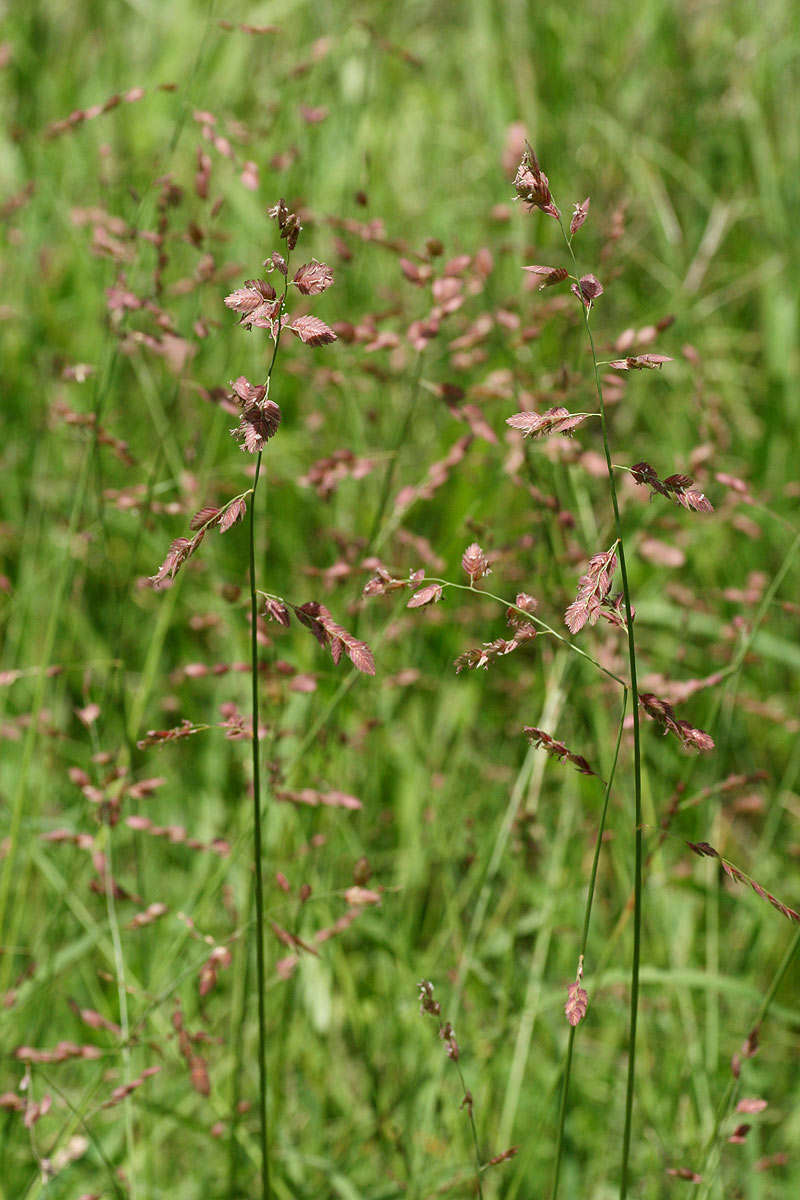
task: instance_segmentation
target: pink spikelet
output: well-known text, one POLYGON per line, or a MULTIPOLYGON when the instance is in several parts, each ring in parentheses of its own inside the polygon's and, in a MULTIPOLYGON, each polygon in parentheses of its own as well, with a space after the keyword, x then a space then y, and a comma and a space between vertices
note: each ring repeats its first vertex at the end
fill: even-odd
POLYGON ((609 593, 617 563, 616 544, 609 551, 593 556, 589 562, 587 572, 580 578, 576 600, 567 609, 564 616, 565 623, 572 634, 578 633, 588 621, 592 625, 596 623, 599 616, 602 603, 609 593))
POLYGON ((506 424, 522 433, 524 437, 531 437, 535 439, 543 438, 551 434, 571 435, 574 431, 590 414, 571 414, 565 407, 558 406, 548 410, 542 414, 531 412, 520 412, 506 419, 506 424))
POLYGON ((580 773, 590 775, 596 775, 584 757, 569 750, 563 742, 558 741, 543 730, 530 726, 525 726, 523 732, 531 744, 543 749, 550 755, 562 762, 567 761, 573 764, 580 773))
POLYGON ((547 176, 542 172, 536 157, 529 144, 526 149, 519 164, 514 181, 514 187, 517 197, 525 203, 531 212, 535 207, 558 221, 560 214, 552 199, 547 176))
POLYGON ((415 608, 422 607, 429 604, 436 603, 442 598, 443 590, 442 586, 436 583, 432 583, 424 586, 412 595, 407 604, 407 608, 415 608))
POLYGON ((657 494, 671 499, 689 511, 708 513, 713 511, 713 506, 704 494, 693 488, 693 480, 690 476, 682 474, 673 474, 661 480, 649 462, 642 461, 633 465, 630 470, 636 483, 650 488, 651 497, 657 494))
POLYGON ((716 747, 712 737, 704 731, 691 726, 687 721, 678 719, 672 706, 666 701, 652 693, 639 692, 639 704, 649 717, 664 728, 665 732, 671 732, 686 746, 706 753, 716 747))
POLYGON ((281 411, 278 405, 267 397, 267 385, 253 385, 243 376, 239 376, 235 381, 231 382, 232 394, 231 398, 238 403, 242 411, 239 424, 231 430, 232 435, 241 442, 241 448, 248 453, 258 453, 263 450, 267 442, 277 431, 281 418, 281 411))
POLYGON ((337 340, 337 334, 320 319, 311 315, 303 315, 294 318, 287 323, 288 330, 306 344, 315 347, 329 344, 337 340))
POLYGON ((687 846, 700 857, 710 857, 718 859, 726 875, 732 880, 749 886, 758 896, 766 901, 777 911, 793 923, 800 924, 800 913, 786 905, 768 891, 754 879, 728 861, 712 846, 707 842, 701 842, 695 843, 687 841, 687 846))
POLYGON ((343 652, 348 656, 356 669, 364 674, 375 675, 374 659, 368 645, 356 638, 336 622, 327 608, 318 602, 311 601, 293 608, 297 619, 309 629, 322 646, 329 647, 334 663, 338 665, 343 652))
POLYGON ((224 303, 227 307, 240 314, 240 324, 246 327, 268 327, 277 316, 281 307, 281 302, 277 297, 275 290, 269 282, 259 279, 247 280, 244 285, 224 298, 224 303))
POLYGON ((334 284, 334 276, 329 266, 315 259, 299 267, 294 276, 292 282, 302 295, 318 295, 334 284))
POLYGON ((623 359, 614 360, 608 363, 611 368, 622 371, 635 370, 659 370, 664 363, 674 361, 669 355, 649 354, 629 356, 623 359))
POLYGON ((575 204, 569 227, 570 237, 571 239, 579 229, 580 229, 587 219, 590 202, 589 196, 581 203, 575 204))
POLYGON ((201 530, 191 539, 180 537, 175 539, 172 543, 165 559, 158 571, 147 580, 153 588, 157 590, 164 586, 168 580, 172 580, 183 565, 195 552, 199 546, 205 534, 205 530, 201 530))
POLYGON ((490 573, 489 562, 480 546, 476 543, 472 543, 463 553, 461 562, 462 568, 469 579, 471 587, 479 579, 490 573))
POLYGON ((524 270, 541 279, 539 286, 540 291, 548 287, 562 282, 568 278, 568 270, 563 267, 554 267, 543 265, 529 265, 522 268, 524 270))
POLYGON ((276 220, 281 238, 285 240, 290 251, 295 248, 302 226, 296 214, 289 210, 284 199, 282 197, 278 203, 268 210, 267 215, 272 219, 276 220))
POLYGON ((568 996, 564 1010, 569 1024, 574 1028, 584 1019, 588 1005, 588 994, 582 986, 583 966, 583 954, 579 959, 577 972, 575 981, 568 986, 568 996))
POLYGON ((593 274, 588 274, 581 277, 578 283, 573 283, 570 289, 573 293, 581 302, 587 310, 590 310, 595 299, 602 295, 604 291, 603 285, 600 282, 593 274))

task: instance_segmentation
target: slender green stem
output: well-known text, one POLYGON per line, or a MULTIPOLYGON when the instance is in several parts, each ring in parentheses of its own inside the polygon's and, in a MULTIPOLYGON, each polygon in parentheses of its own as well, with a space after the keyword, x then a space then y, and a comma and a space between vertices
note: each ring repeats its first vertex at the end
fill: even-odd
MULTIPOLYGON (((633 953, 631 980, 629 1049, 620 1187, 620 1200, 625 1200, 628 1189, 628 1177, 635 1082, 635 1058, 638 1011, 641 938, 642 882, 642 830, 641 759, 639 706, 632 608, 620 513, 608 435, 608 425, 596 351, 589 318, 590 306, 582 304, 585 329, 592 357, 594 378, 600 409, 602 437, 615 524, 626 618, 633 722, 634 754, 634 882, 633 953)), ((577 274, 577 263, 571 242, 559 217, 559 225, 577 274)))
MULTIPOLYGON (((623 703, 614 755, 605 790, 603 807, 597 833, 595 848, 586 901, 579 961, 582 965, 587 949, 589 929, 602 842, 612 786, 616 771, 627 707, 628 689, 623 693, 623 703)), ((551 1200, 556 1200, 562 1159, 568 1097, 574 1044, 577 1026, 571 1026, 569 1034, 565 1063, 559 1116, 558 1137, 551 1195, 551 1200)))
POLYGON ((255 558, 255 501, 262 456, 260 451, 257 458, 250 511, 249 534, 249 566, 251 613, 252 746, 253 782, 253 852, 255 887, 259 1046, 258 1051, 259 1085, 260 1145, 262 1161, 262 1200, 270 1199, 267 1102, 266 1037, 264 935, 265 926, 263 888, 259 720, 257 609, 255 558))
POLYGON ((455 1064, 464 1094, 472 1136, 476 1167, 476 1177, 479 1200, 483 1200, 483 1193, 481 1173, 482 1169, 476 1122, 474 1117, 472 1097, 467 1088, 459 1063, 455 1060, 455 1064))
POLYGON ((233 990, 231 1001, 231 1040, 233 1047, 234 1059, 231 1078, 230 1115, 228 1135, 228 1160, 227 1199, 232 1200, 241 1193, 235 1189, 240 1156, 239 1137, 240 1102, 241 1098, 243 1066, 245 1059, 245 1031, 248 1014, 248 995, 250 983, 250 951, 247 931, 251 925, 252 891, 248 886, 241 916, 241 928, 244 935, 239 941, 235 953, 239 968, 234 975, 233 990))
MULTIPOLYGON (((262 1164, 262 1200, 270 1200, 269 1153, 268 1135, 266 1041, 266 982, 264 944, 265 929, 263 875, 263 836, 262 832, 259 711, 258 647, 257 630, 258 603, 256 581, 255 522, 256 498, 262 460, 262 452, 258 452, 251 496, 249 528, 249 572, 251 627, 252 744, 253 792, 253 856, 256 916, 256 942, 259 1042, 258 1054, 259 1088, 260 1144, 262 1164)), ((272 355, 267 374, 267 395, 279 347, 282 329, 282 305, 272 355)), ((283 295, 284 306, 288 285, 288 263, 283 295)))
MULTIPOLYGON (((106 904, 113 949, 120 1020, 122 1051, 126 1082, 132 1079, 131 1062, 130 1029, 124 959, 114 893, 112 846, 112 828, 110 822, 105 829, 105 861, 104 876, 106 904)), ((126 1151, 128 1159, 128 1181, 131 1200, 136 1200, 138 1193, 135 1157, 135 1146, 132 1101, 128 1094, 124 1100, 124 1112, 126 1151)))

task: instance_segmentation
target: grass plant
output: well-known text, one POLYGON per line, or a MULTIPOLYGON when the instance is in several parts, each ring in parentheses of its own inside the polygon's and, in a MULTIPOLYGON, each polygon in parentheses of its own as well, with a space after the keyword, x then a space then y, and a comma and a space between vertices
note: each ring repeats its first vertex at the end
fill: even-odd
POLYGON ((775 1200, 798 1191, 796 819, 800 811, 797 480, 797 124, 789 101, 798 63, 792 6, 613 4, 600 22, 588 5, 470 4, 227 6, 181 0, 168 6, 11 6, 0 35, 0 275, 4 407, 0 691, 0 1200, 410 1198, 566 1196, 775 1200))

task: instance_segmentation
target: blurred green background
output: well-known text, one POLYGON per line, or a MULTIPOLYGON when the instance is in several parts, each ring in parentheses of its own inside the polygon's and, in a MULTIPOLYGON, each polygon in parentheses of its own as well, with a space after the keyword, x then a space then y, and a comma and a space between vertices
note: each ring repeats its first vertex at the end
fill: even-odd
MULTIPOLYGON (((689 1187, 669 1167, 703 1173, 702 1196, 787 1197, 800 1185, 797 967, 785 972, 740 1087, 769 1105, 752 1119, 726 1113, 731 1058, 749 1032, 794 937, 791 923, 680 840, 707 840, 784 903, 798 907, 798 630, 797 581, 799 39, 791 3, 575 3, 158 4, 6 4, 0 36, 0 328, 3 388, 2 496, 3 750, 0 760, 0 1197, 248 1197, 257 1193, 256 1036, 249 857, 249 745, 213 728, 166 747, 136 748, 145 731, 248 714, 249 654, 246 530, 211 535, 167 592, 144 587, 195 510, 248 488, 247 463, 227 434, 232 420, 209 393, 240 374, 263 378, 267 337, 239 330, 221 300, 281 245, 265 210, 282 195, 305 213, 296 265, 313 255, 333 265, 336 286, 312 302, 317 317, 357 328, 324 350, 282 343, 272 388, 284 421, 266 453, 260 507, 259 585, 299 603, 314 597, 374 649, 376 678, 353 677, 298 626, 263 630, 265 755, 278 789, 338 789, 361 800, 361 810, 267 805, 269 919, 308 942, 352 911, 344 892, 364 879, 383 896, 281 977, 287 947, 268 941, 273 1188, 280 1198, 473 1196, 472 1146, 459 1083, 430 1018, 420 1017, 415 984, 428 977, 459 1040, 484 1162, 515 1144, 519 1155, 484 1172, 485 1195, 523 1199, 549 1194, 566 1032, 563 1004, 575 969, 602 788, 526 745, 522 725, 542 726, 608 773, 621 699, 589 665, 547 637, 479 672, 454 674, 456 655, 508 633, 501 607, 452 591, 436 608, 406 612, 407 593, 361 602, 372 560, 461 582, 460 554, 477 539, 494 562, 486 587, 510 601, 522 589, 539 599, 538 615, 557 628, 588 558, 614 541, 605 480, 591 473, 600 433, 589 421, 567 446, 509 441, 504 419, 523 406, 593 408, 591 368, 573 306, 527 289, 520 266, 565 258, 556 223, 514 204, 510 178, 524 128, 563 213, 590 194, 590 218, 574 241, 579 263, 607 288, 591 319, 602 359, 617 358, 616 339, 674 316, 654 347, 675 360, 659 373, 632 374, 610 414, 614 461, 692 473, 716 506, 713 516, 688 513, 621 480, 642 677, 684 682, 735 668, 675 707, 718 742, 715 755, 692 759, 646 723, 644 965, 631 1195, 660 1198, 689 1187), (405 333, 431 310, 430 293, 404 278, 398 253, 441 276, 445 261, 489 250, 494 268, 419 355, 405 333), (397 506, 469 429, 439 394, 446 383, 461 388, 490 428, 431 498, 397 506), (368 462, 321 496, 305 478, 315 463, 342 450, 368 462), (98 823, 118 769, 162 784, 124 797, 118 825, 98 823), (19 1047, 51 1050, 63 1040, 99 1054, 31 1064, 19 1047), (54 124, 135 88, 145 92, 66 130, 54 124), (109 313, 107 288, 123 286, 152 307, 109 313), (232 954, 205 996, 197 981, 215 946, 232 954), (112 1089, 160 1066, 121 1106, 103 1109, 112 1089), (450 344, 488 313, 488 332, 471 351, 450 344), (185 831, 157 837, 126 823, 131 816, 185 831), (197 193, 198 152, 211 159, 207 198, 197 193), (26 1128, 24 1107, 47 1096, 53 1107, 26 1128), (168 911, 145 926, 130 922, 156 902, 168 911), (742 1145, 726 1142, 738 1119, 753 1125, 742 1145), (121 892, 103 894, 101 853, 121 892), (192 1055, 207 1063, 208 1090, 192 1071, 192 1055), (113 1028, 94 1028, 78 1010, 98 1012, 113 1028), (190 846, 226 838, 230 854, 190 846), (675 803, 666 840, 653 833, 675 803)), ((632 871, 631 748, 624 736, 585 970, 591 1007, 577 1037, 561 1195, 617 1195, 625 1081, 632 871)), ((577 639, 586 651, 625 675, 620 634, 600 624, 577 639)))

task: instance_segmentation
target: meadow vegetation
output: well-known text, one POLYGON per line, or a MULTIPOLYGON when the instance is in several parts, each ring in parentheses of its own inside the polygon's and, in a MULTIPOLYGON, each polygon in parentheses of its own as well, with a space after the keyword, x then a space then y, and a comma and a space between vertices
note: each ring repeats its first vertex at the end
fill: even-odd
POLYGON ((0 257, 3 414, 0 598, 0 1200, 251 1200, 610 1197, 776 1200, 800 1188, 800 1085, 797 1072, 800 818, 798 417, 798 40, 787 1, 691 3, 527 4, 520 0, 241 6, 140 0, 123 5, 13 4, 0 33, 0 257))

